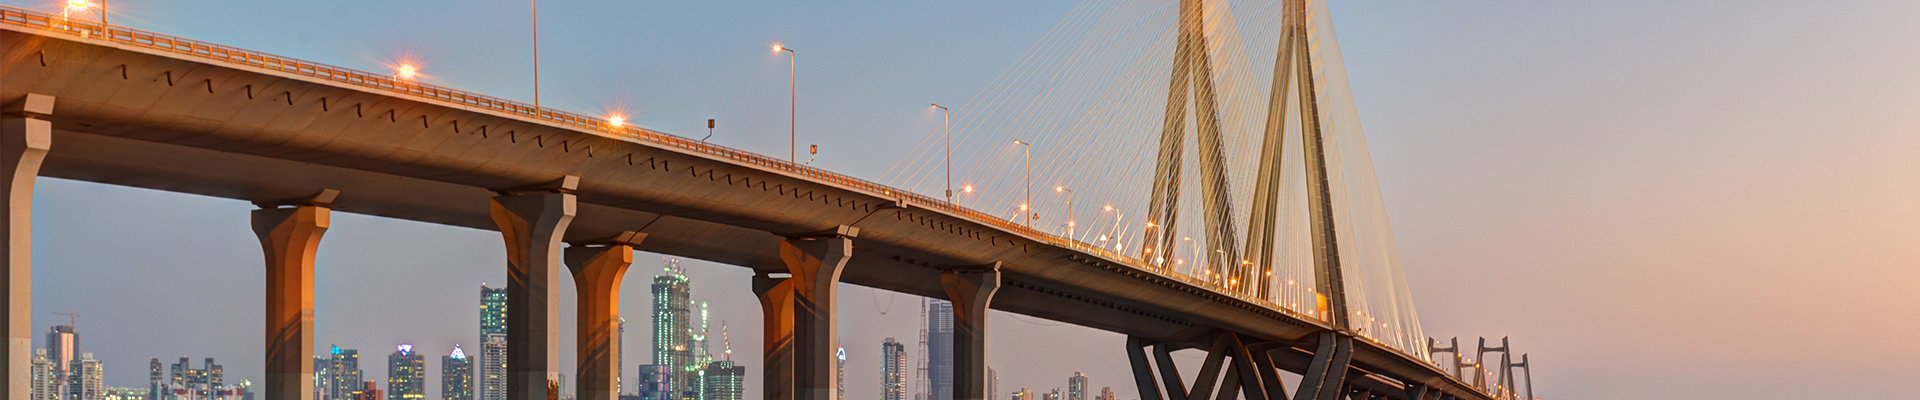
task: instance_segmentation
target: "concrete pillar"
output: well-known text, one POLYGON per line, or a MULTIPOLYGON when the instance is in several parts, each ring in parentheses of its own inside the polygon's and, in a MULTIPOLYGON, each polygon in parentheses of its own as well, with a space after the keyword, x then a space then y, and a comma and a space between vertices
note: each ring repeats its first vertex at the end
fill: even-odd
POLYGON ((793 284, 788 277, 773 277, 761 272, 753 277, 753 290, 761 302, 764 320, 763 345, 764 356, 763 397, 768 400, 794 400, 793 317, 793 284))
POLYGON ((987 398, 987 362, 986 358, 987 332, 987 312, 993 296, 1001 284, 999 262, 986 265, 943 269, 941 277, 942 286, 953 306, 954 320, 952 347, 954 400, 982 400, 987 398))
MULTIPOLYGON (((313 329, 314 261, 318 246, 329 225, 330 209, 324 203, 286 208, 270 206, 251 212, 251 226, 261 243, 265 260, 265 383, 263 393, 267 400, 313 400, 313 329)), ((332 190, 322 194, 330 203, 332 190)))
POLYGON ((4 364, 0 366, 0 375, 6 376, 7 400, 28 400, 30 395, 30 359, 32 351, 31 298, 31 209, 35 179, 51 143, 51 124, 47 117, 51 115, 55 99, 50 95, 28 94, 18 102, 7 106, 0 116, 0 175, 0 190, 5 190, 0 199, 6 229, 0 231, 6 237, 0 240, 0 257, 6 261, 6 273, 0 275, 4 282, 6 306, 0 308, 7 325, 8 339, 4 364))
POLYGON ((553 192, 504 195, 490 199, 490 212, 505 240, 508 261, 507 382, 507 400, 545 400, 557 398, 558 344, 558 289, 553 286, 558 280, 562 236, 575 214, 576 207, 574 195, 564 192, 570 188, 553 192))
POLYGON ((851 254, 852 248, 851 238, 857 236, 858 228, 840 226, 830 230, 791 236, 780 243, 780 255, 790 275, 786 284, 791 287, 793 382, 795 400, 835 400, 836 376, 835 342, 837 336, 835 312, 838 285, 841 273, 851 254))
POLYGON ((620 352, 618 334, 620 313, 619 296, 622 279, 633 259, 633 245, 638 244, 646 235, 635 232, 627 232, 609 241, 574 245, 567 248, 564 255, 575 282, 578 296, 577 341, 577 400, 619 400, 615 381, 620 375, 616 361, 620 352))

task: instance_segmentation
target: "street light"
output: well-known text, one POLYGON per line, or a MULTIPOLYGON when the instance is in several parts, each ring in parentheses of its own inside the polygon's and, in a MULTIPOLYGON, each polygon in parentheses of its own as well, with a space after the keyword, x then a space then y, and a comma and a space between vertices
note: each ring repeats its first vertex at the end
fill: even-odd
POLYGON ((951 204, 953 195, 951 181, 951 145, 950 110, 946 107, 933 102, 932 106, 941 109, 943 112, 944 120, 943 124, 945 133, 943 135, 944 141, 946 185, 946 193, 947 201, 951 204))
POLYGON ((777 53, 782 52, 788 52, 790 63, 790 162, 797 162, 797 71, 796 67, 797 63, 797 53, 790 47, 785 46, 781 44, 774 44, 773 51, 777 53))
MULTIPOLYGON (((1031 143, 1020 140, 1014 140, 1014 143, 1019 144, 1024 146, 1025 174, 1025 188, 1023 189, 1024 201, 1022 205, 1023 214, 1029 214, 1028 209, 1031 203, 1030 188, 1031 190, 1031 156, 1030 158, 1031 143)), ((1025 218, 1027 227, 1031 229, 1032 220, 1037 218, 1037 213, 1032 213, 1030 218, 1025 218)))
POLYGON ((1068 199, 1066 212, 1068 232, 1068 238, 1073 238, 1075 233, 1075 222, 1072 215, 1073 207, 1073 194, 1071 190, 1057 185, 1056 188, 1056 193, 1065 193, 1068 199))
POLYGON ((533 77, 533 96, 535 108, 535 117, 539 118, 540 99, 539 78, 538 35, 537 0, 530 0, 532 35, 533 77))

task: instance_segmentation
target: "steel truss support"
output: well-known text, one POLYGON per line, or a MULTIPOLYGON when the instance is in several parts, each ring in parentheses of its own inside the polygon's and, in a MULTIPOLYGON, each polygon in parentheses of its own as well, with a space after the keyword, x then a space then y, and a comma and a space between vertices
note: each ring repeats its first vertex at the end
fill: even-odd
POLYGON ((1133 368, 1135 382, 1143 400, 1233 400, 1243 395, 1250 400, 1285 400, 1284 382, 1280 380, 1267 349, 1257 344, 1249 345, 1241 335, 1224 332, 1216 337, 1190 390, 1171 359, 1172 348, 1167 343, 1152 343, 1143 339, 1130 337, 1128 341, 1128 357, 1133 368), (1152 348, 1151 361, 1146 350, 1147 346, 1152 348))
POLYGON ((1293 400, 1337 400, 1342 394, 1352 355, 1352 337, 1334 332, 1323 332, 1320 336, 1320 343, 1307 373, 1303 375, 1293 400))

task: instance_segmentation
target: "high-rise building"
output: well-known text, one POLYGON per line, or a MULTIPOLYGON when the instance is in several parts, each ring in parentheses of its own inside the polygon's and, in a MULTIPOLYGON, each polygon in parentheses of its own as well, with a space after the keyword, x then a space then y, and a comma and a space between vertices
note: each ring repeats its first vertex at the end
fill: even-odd
POLYGON ((442 365, 442 400, 474 400, 474 379, 475 375, 472 360, 467 357, 461 348, 457 344, 449 356, 443 356, 442 365))
POLYGON ((691 400, 698 396, 699 390, 688 384, 697 378, 697 369, 694 365, 691 320, 690 281, 679 268, 677 260, 668 260, 663 274, 656 276, 651 287, 653 298, 653 357, 652 364, 669 366, 671 375, 667 389, 681 400, 691 400))
POLYGON ((954 316, 951 302, 943 300, 931 300, 928 305, 927 326, 927 341, 930 352, 928 356, 928 369, 930 384, 929 400, 952 400, 953 386, 953 348, 954 316))
POLYGON ((49 354, 48 349, 34 349, 34 355, 30 360, 29 379, 29 400, 60 400, 61 390, 58 384, 62 381, 56 374, 60 371, 55 368, 49 354))
POLYGON ((482 346, 482 352, 479 358, 479 400, 505 400, 507 391, 507 373, 506 366, 507 340, 505 334, 495 334, 489 336, 482 346))
POLYGON ((672 390, 672 366, 666 365, 651 364, 638 366, 638 375, 635 381, 636 395, 643 400, 676 400, 677 396, 672 390))
POLYGON ((389 355, 389 364, 387 400, 423 400, 425 396, 425 376, 424 355, 412 351, 412 346, 408 344, 400 344, 396 351, 389 355))
POLYGON ((704 386, 702 396, 703 400, 742 400, 743 384, 746 372, 744 366, 736 366, 731 360, 722 360, 708 363, 704 369, 702 375, 704 386))
POLYGON ((107 387, 102 400, 149 400, 151 397, 151 389, 147 388, 129 388, 107 387))
POLYGON ((1088 390, 1088 378, 1083 372, 1076 372, 1068 379, 1067 400, 1087 400, 1088 390))
POLYGON ((836 397, 833 399, 842 400, 846 399, 845 380, 845 370, 847 355, 844 348, 838 348, 836 352, 836 397))
POLYGON ((363 373, 358 363, 358 351, 354 349, 342 349, 338 345, 331 346, 328 373, 331 379, 332 389, 329 396, 329 400, 354 400, 354 392, 363 392, 366 381, 362 380, 363 373))
MULTIPOLYGON (((165 400, 161 388, 164 382, 163 365, 157 358, 150 358, 150 376, 149 374, 150 386, 148 392, 148 400, 165 400)), ((314 400, 325 400, 323 399, 315 398, 314 400)))
POLYGON ((987 391, 984 395, 984 400, 995 400, 997 397, 996 393, 998 389, 997 384, 997 371, 990 367, 989 366, 986 377, 987 391))
POLYGON ((625 326, 626 320, 622 317, 617 317, 617 334, 614 339, 615 347, 619 351, 614 351, 611 355, 616 376, 614 376, 614 390, 616 397, 624 391, 624 366, 621 354, 627 349, 624 345, 624 335, 626 331, 625 326))
POLYGON ((79 335, 73 325, 57 325, 51 327, 47 335, 48 356, 54 379, 55 389, 60 399, 71 399, 74 394, 70 393, 74 362, 78 360, 80 353, 79 335))
POLYGON ((1022 387, 1019 391, 1011 392, 1010 400, 1033 400, 1033 393, 1030 389, 1026 387, 1022 387))
POLYGON ((168 385, 162 389, 173 399, 180 400, 216 400, 220 397, 223 383, 223 367, 215 362, 214 358, 206 358, 203 368, 199 369, 191 368, 189 357, 181 356, 179 361, 170 366, 171 374, 168 385))
POLYGON ((897 342, 894 338, 888 337, 883 340, 882 347, 882 400, 907 400, 906 383, 907 376, 906 351, 904 344, 897 342))
POLYGON ((482 347, 477 359, 479 365, 476 369, 478 388, 478 400, 505 400, 506 388, 506 348, 508 341, 506 334, 508 296, 505 288, 491 288, 482 283, 480 295, 480 342, 482 347), (498 366, 497 370, 490 367, 498 366))
MULTIPOLYGON (((331 400, 330 395, 333 386, 330 372, 331 356, 315 356, 313 361, 314 365, 313 369, 314 373, 313 386, 313 400, 331 400)), ((169 400, 163 398, 158 400, 169 400)))
POLYGON ((1116 394, 1112 391, 1110 387, 1102 387, 1101 391, 1096 400, 1116 400, 1116 394))
POLYGON ((1054 388, 1047 393, 1043 396, 1043 400, 1062 400, 1062 391, 1058 388, 1054 388))
POLYGON ((82 352, 80 358, 74 361, 70 369, 73 375, 68 379, 69 384, 67 396, 69 400, 102 400, 105 394, 105 389, 103 365, 99 360, 94 360, 91 352, 82 352))

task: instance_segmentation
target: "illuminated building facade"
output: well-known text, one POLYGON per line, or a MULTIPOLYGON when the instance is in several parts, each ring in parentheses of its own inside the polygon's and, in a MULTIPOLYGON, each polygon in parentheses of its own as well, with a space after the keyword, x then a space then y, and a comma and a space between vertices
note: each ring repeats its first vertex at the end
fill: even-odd
POLYGON ((449 356, 442 356, 442 400, 474 400, 474 380, 475 376, 473 360, 468 357, 460 347, 456 345, 449 356))
POLYGON ((729 360, 709 362, 703 371, 703 400, 742 400, 743 384, 747 369, 743 366, 737 366, 729 360))
POLYGON ((907 375, 906 352, 904 345, 893 338, 884 338, 882 345, 882 400, 908 400, 906 384, 907 375))
POLYGON ((505 334, 495 334, 489 336, 482 346, 482 353, 479 359, 479 400, 505 400, 507 391, 507 374, 506 365, 507 343, 505 334))
POLYGON ((672 390, 672 366, 651 364, 638 366, 638 375, 635 381, 636 395, 642 400, 677 400, 677 396, 672 390))
POLYGON ((331 347, 327 374, 329 375, 331 387, 328 400, 355 400, 354 393, 363 391, 365 383, 362 379, 362 371, 358 363, 358 351, 354 349, 343 349, 335 345, 331 347))
POLYGON ((1082 372, 1075 372, 1068 380, 1067 400, 1087 400, 1088 390, 1088 377, 1082 372))
POLYGON ((424 355, 414 352, 410 344, 401 344, 396 351, 389 355, 388 389, 386 395, 386 400, 425 400, 425 378, 424 355))
POLYGON ((656 276, 651 287, 653 296, 653 365, 664 365, 671 369, 666 390, 683 400, 697 400, 699 389, 689 384, 699 377, 693 354, 691 318, 690 281, 678 267, 678 260, 669 260, 663 274, 656 276))

